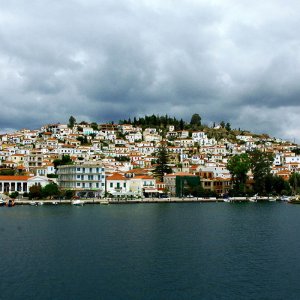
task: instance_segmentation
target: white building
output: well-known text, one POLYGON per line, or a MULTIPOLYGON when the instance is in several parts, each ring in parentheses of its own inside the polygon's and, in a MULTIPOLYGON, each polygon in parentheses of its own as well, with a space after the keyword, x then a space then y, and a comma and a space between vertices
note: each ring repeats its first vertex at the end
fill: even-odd
POLYGON ((49 183, 53 181, 45 177, 41 176, 0 176, 0 193, 6 193, 19 192, 19 194, 28 193, 31 186, 35 185, 39 185, 43 187, 49 183))
POLYGON ((81 195, 86 194, 87 196, 94 197, 103 196, 105 191, 105 170, 103 166, 98 164, 78 164, 76 165, 67 165, 59 166, 57 171, 58 177, 58 182, 59 186, 63 189, 68 189, 76 191, 77 194, 81 193, 81 195))
POLYGON ((106 184, 106 192, 114 196, 117 196, 128 195, 129 191, 129 182, 128 178, 121 174, 116 172, 117 173, 113 173, 111 176, 107 177, 106 184))

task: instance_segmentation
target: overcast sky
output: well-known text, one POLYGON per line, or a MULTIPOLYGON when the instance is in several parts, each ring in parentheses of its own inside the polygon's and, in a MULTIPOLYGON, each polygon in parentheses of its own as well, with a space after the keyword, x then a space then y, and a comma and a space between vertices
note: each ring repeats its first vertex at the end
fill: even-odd
POLYGON ((189 121, 193 113, 199 113, 206 124, 223 121, 230 122, 234 128, 250 129, 258 133, 268 133, 272 136, 300 140, 300 29, 300 0, 254 0, 250 1, 236 0, 176 0, 172 1, 164 0, 106 0, 10 0, 0 2, 0 130, 26 128, 38 128, 45 123, 66 122, 71 114, 79 121, 83 120, 101 122, 151 114, 167 114, 189 121))

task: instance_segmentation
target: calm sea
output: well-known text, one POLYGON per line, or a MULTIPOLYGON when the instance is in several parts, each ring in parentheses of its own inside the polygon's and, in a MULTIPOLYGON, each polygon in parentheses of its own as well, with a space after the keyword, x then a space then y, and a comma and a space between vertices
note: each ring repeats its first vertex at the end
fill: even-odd
POLYGON ((195 203, 193 204, 145 204, 123 205, 87 205, 83 207, 57 206, 44 206, 40 207, 20 206, 12 208, 0 207, 0 299, 10 300, 19 299, 266 299, 300 299, 300 206, 281 203, 250 203, 246 204, 218 203, 195 203))

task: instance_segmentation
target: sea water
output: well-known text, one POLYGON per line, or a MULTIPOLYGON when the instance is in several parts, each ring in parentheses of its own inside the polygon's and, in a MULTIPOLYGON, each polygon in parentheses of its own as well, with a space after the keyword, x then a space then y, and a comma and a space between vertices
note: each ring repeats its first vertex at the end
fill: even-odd
POLYGON ((12 208, 0 207, 0 299, 10 300, 19 299, 300 299, 300 206, 283 203, 169 203, 163 204, 88 205, 82 207, 64 206, 17 206, 12 208))

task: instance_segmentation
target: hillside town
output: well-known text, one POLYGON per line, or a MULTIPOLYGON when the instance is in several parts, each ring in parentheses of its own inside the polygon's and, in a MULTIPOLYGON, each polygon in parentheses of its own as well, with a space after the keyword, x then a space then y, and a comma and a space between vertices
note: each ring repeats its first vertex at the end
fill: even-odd
MULTIPOLYGON (((267 135, 261 135, 253 134, 247 131, 231 130, 229 124, 215 124, 209 128, 201 125, 199 120, 197 126, 192 126, 192 120, 189 128, 173 125, 156 126, 138 125, 134 122, 114 124, 113 122, 102 124, 83 122, 77 123, 74 117, 70 117, 69 123, 63 124, 47 124, 36 130, 22 129, 15 132, 0 135, 0 193, 8 195, 14 193, 27 196, 32 186, 39 186, 44 187, 48 184, 55 183, 59 189, 73 191, 73 196, 93 198, 114 197, 162 197, 166 196, 186 197, 195 195, 196 191, 193 187, 193 182, 200 185, 201 190, 208 194, 222 196, 229 193, 233 186, 232 175, 227 168, 227 164, 230 157, 254 150, 273 154, 271 173, 287 181, 293 173, 300 173, 300 155, 295 151, 297 144, 277 138, 272 138, 267 135), (168 159, 167 164, 170 171, 158 176, 154 171, 157 165, 157 153, 162 146, 166 149, 168 159)), ((251 191, 252 177, 251 170, 248 174, 246 185, 251 191)))

